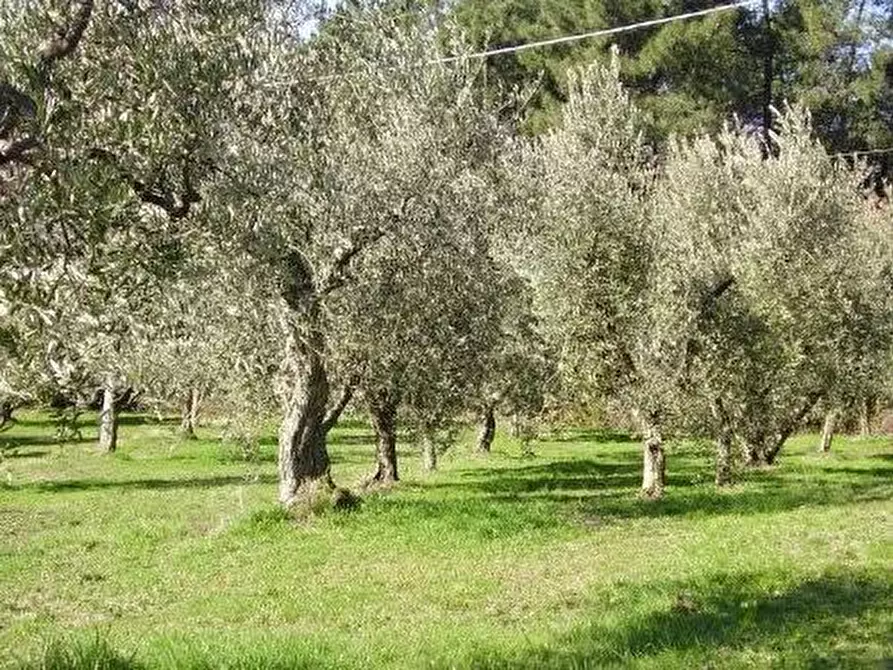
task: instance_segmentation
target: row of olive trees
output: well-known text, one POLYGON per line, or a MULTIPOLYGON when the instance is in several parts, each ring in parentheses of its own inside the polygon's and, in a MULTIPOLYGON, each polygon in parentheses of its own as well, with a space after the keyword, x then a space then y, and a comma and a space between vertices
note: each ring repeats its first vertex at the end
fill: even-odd
POLYGON ((716 442, 716 483, 729 483, 736 443, 753 463, 772 463, 786 440, 820 400, 831 406, 873 391, 888 364, 893 333, 893 220, 860 194, 858 173, 829 156, 812 137, 806 114, 792 109, 780 115, 772 148, 747 129, 728 130, 720 136, 673 143, 663 155, 654 157, 642 140, 640 116, 619 82, 616 62, 610 67, 595 66, 573 77, 561 128, 523 146, 517 155, 518 193, 514 224, 525 242, 513 257, 536 288, 539 311, 562 354, 560 363, 569 382, 596 388, 638 417, 644 439, 643 493, 658 498, 665 485, 664 435, 669 431, 712 435, 716 442))
POLYGON ((659 157, 642 141, 639 116, 618 81, 616 67, 594 67, 573 79, 562 127, 536 142, 518 138, 507 108, 482 85, 481 64, 460 57, 465 47, 449 29, 372 12, 337 17, 309 41, 297 38, 291 11, 270 0, 226 0, 222 2, 81 0, 69 3, 9 3, 0 13, 0 394, 32 399, 57 389, 86 398, 102 388, 102 447, 115 449, 115 399, 130 385, 161 404, 183 406, 184 432, 191 433, 200 402, 212 402, 244 429, 261 423, 279 405, 279 499, 286 505, 333 489, 326 437, 351 400, 367 409, 379 438, 373 484, 397 480, 397 421, 413 428, 431 469, 457 418, 473 410, 484 417, 480 449, 489 449, 496 410, 535 417, 556 385, 611 400, 639 418, 645 440, 643 490, 659 497, 664 485, 663 438, 670 432, 710 432, 717 439, 717 482, 728 481, 734 443, 741 442, 754 460, 772 461, 786 438, 817 402, 844 404, 876 384, 890 345, 890 219, 861 202, 854 176, 820 150, 798 114, 785 115, 773 157, 743 131, 675 146, 659 157))

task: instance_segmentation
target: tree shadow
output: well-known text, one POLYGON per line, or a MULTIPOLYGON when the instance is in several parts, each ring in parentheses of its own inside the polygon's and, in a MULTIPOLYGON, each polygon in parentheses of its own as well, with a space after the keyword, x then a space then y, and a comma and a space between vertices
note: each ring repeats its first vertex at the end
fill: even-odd
POLYGON ((180 417, 172 416, 158 416, 150 414, 138 413, 118 414, 118 422, 119 426, 179 426, 181 421, 180 417))
POLYGON ((621 455, 614 455, 611 461, 585 460, 563 461, 512 468, 475 469, 458 473, 460 481, 420 481, 408 487, 442 492, 441 500, 409 499, 400 504, 415 506, 419 514, 428 518, 458 516, 471 523, 479 515, 481 525, 500 506, 506 507, 519 519, 525 519, 530 509, 535 516, 548 507, 555 526, 568 521, 590 527, 643 518, 741 516, 780 512, 806 507, 842 505, 893 498, 893 479, 878 471, 854 469, 839 477, 834 470, 818 471, 808 480, 791 480, 792 475, 781 467, 744 473, 742 484, 720 491, 709 481, 698 480, 691 475, 703 476, 702 469, 677 457, 678 468, 670 473, 666 495, 656 502, 638 497, 641 474, 638 459, 625 461, 621 455))
POLYGON ((519 495, 560 490, 594 490, 608 488, 627 488, 637 486, 641 481, 638 463, 608 462, 587 459, 570 461, 556 461, 540 465, 533 465, 506 469, 476 470, 462 473, 461 478, 470 480, 443 485, 488 495, 519 495))
POLYGON ((638 442, 639 440, 628 433, 610 429, 574 429, 562 431, 552 436, 548 435, 544 436, 538 441, 544 443, 619 443, 621 444, 638 442))
POLYGON ((7 450, 6 448, 0 446, 0 461, 7 459, 39 458, 48 455, 50 452, 46 450, 28 450, 23 452, 19 451, 14 447, 7 450))
POLYGON ((15 491, 33 491, 50 493, 114 489, 126 490, 131 489, 163 490, 174 489, 207 488, 236 485, 272 484, 278 481, 275 475, 265 474, 248 476, 219 476, 215 477, 171 479, 149 478, 125 480, 80 479, 30 482, 19 484, 10 484, 0 483, 0 488, 15 491))
MULTIPOLYGON (((703 654, 700 665, 710 660, 710 655, 722 649, 725 660, 729 651, 767 649, 791 660, 798 667, 866 667, 870 663, 889 663, 890 659, 877 658, 853 645, 840 645, 862 622, 861 617, 870 613, 886 611, 893 596, 893 583, 868 571, 828 573, 786 588, 766 590, 773 577, 756 573, 740 575, 718 575, 689 582, 674 582, 624 587, 612 598, 633 599, 645 592, 661 594, 667 604, 663 608, 630 618, 614 626, 591 622, 552 642, 502 658, 485 652, 470 665, 480 668, 577 668, 613 666, 674 653, 703 654)), ((888 631, 871 629, 869 639, 883 639, 888 631)), ((858 637, 866 639, 864 628, 858 637)))
POLYGON ((53 435, 14 435, 2 434, 0 437, 0 450, 25 448, 30 447, 61 446, 87 443, 95 441, 93 437, 70 437, 62 439, 58 438, 53 435))
POLYGON ((327 444, 332 446, 355 445, 366 445, 375 447, 377 438, 373 433, 369 432, 354 434, 339 432, 331 432, 327 438, 327 444))

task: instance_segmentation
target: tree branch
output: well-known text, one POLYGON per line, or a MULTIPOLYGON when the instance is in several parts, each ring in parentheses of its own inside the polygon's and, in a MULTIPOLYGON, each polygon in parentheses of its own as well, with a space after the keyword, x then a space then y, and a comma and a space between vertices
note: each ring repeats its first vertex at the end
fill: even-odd
POLYGON ((806 416, 815 406, 825 393, 821 391, 812 391, 804 398, 803 403, 787 420, 782 422, 777 433, 773 444, 767 451, 765 455, 767 463, 772 463, 789 437, 806 416))
POLYGON ((8 142, 0 139, 0 165, 4 165, 14 163, 26 163, 30 162, 29 158, 30 152, 40 146, 40 142, 35 137, 27 137, 16 141, 8 142))
POLYGON ((343 412, 352 399, 354 395, 358 381, 357 377, 352 377, 343 388, 338 401, 327 413, 323 421, 322 426, 323 431, 327 433, 336 425, 343 412))
POLYGON ((179 195, 165 185, 165 169, 161 169, 150 185, 130 175, 113 153, 100 147, 94 147, 88 154, 88 158, 102 160, 113 166, 130 185, 136 195, 142 202, 156 206, 165 211, 169 218, 174 221, 180 220, 189 215, 192 205, 201 202, 201 195, 192 187, 191 170, 191 156, 187 154, 184 158, 182 173, 183 189, 179 195))
MULTIPOLYGON (((347 280, 346 272, 353 259, 370 246, 382 238, 386 233, 386 229, 377 227, 363 230, 346 245, 336 252, 329 271, 321 284, 320 295, 326 296, 344 285, 347 280)), ((399 221, 404 217, 407 206, 412 198, 406 197, 401 202, 398 208, 391 212, 390 217, 391 222, 399 221)))
POLYGON ((70 55, 77 47, 89 24, 94 7, 94 0, 78 0, 75 15, 68 25, 57 28, 55 36, 47 40, 40 48, 38 53, 42 69, 46 72, 55 62, 70 55))

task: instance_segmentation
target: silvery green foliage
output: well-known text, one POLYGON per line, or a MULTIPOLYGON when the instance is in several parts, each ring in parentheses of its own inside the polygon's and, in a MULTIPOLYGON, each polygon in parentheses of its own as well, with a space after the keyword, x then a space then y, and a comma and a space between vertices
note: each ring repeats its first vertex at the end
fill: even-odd
POLYGON ((82 1, 7 4, 0 22, 4 129, 3 158, 0 175, 0 296, 15 314, 38 313, 39 319, 18 319, 19 330, 33 324, 27 340, 37 345, 51 378, 74 378, 67 370, 124 383, 139 339, 147 334, 146 306, 159 298, 158 279, 180 261, 182 241, 190 232, 184 220, 201 200, 200 185, 222 162, 221 124, 232 119, 234 84, 252 64, 248 43, 264 20, 262 3, 121 2, 82 1))
POLYGON ((203 244, 190 251, 191 262, 163 284, 163 291, 152 303, 144 317, 149 324, 149 336, 142 338, 133 354, 129 370, 132 383, 141 390, 143 403, 160 411, 181 410, 186 399, 195 393, 205 417, 224 420, 230 425, 228 431, 252 439, 275 412, 276 403, 269 380, 276 372, 280 346, 277 329, 266 306, 272 297, 263 294, 237 263, 238 259, 218 255, 213 246, 203 244))
POLYGON ((535 310, 541 315, 547 336, 558 353, 562 378, 581 394, 628 394, 637 389, 632 405, 662 404, 641 387, 649 373, 638 369, 644 365, 654 366, 659 358, 654 330, 661 322, 649 323, 645 301, 653 255, 648 215, 648 191, 650 183, 650 156, 641 136, 639 114, 620 83, 617 57, 607 66, 595 64, 583 71, 571 73, 569 97, 560 126, 520 152, 519 202, 525 208, 513 212, 523 229, 524 245, 507 251, 519 272, 527 276, 535 289, 535 310))
POLYGON ((507 266, 503 268, 498 286, 502 314, 498 344, 491 354, 487 366, 486 376, 477 398, 480 408, 491 406, 502 413, 525 421, 533 428, 542 418, 548 403, 553 402, 557 385, 557 371, 554 353, 542 333, 542 325, 533 308, 534 291, 528 283, 507 266))
MULTIPOLYGON (((324 35, 300 52, 284 43, 254 75, 263 78, 250 88, 264 93, 250 124, 233 128, 230 142, 234 160, 247 167, 233 186, 222 178, 220 199, 230 201, 232 214, 223 224, 257 262, 251 269, 284 296, 292 292, 298 300, 283 299, 275 309, 286 328, 301 340, 309 327, 323 330, 330 373, 337 374, 336 361, 381 360, 398 353, 383 339, 433 335, 440 331, 435 319, 440 289, 450 290, 449 274, 472 289, 482 285, 487 257, 480 229, 489 200, 485 170, 501 135, 495 117, 482 106, 477 89, 477 70, 466 63, 431 65, 440 52, 435 31, 427 28, 398 26, 375 14, 358 14, 342 29, 337 42, 324 35), (420 294, 402 301, 391 285, 420 294), (419 322, 425 313, 432 316, 428 329, 419 322), (318 317, 308 314, 312 305, 321 308, 318 317), (409 277, 423 278, 416 286, 409 277)), ((455 300, 474 300, 454 287, 455 300)))
POLYGON ((669 156, 664 177, 655 195, 655 213, 676 275, 671 277, 672 290, 690 293, 695 321, 686 364, 689 423, 713 414, 707 425, 717 422, 731 425, 750 450, 750 457, 773 459, 781 445, 821 397, 852 393, 872 376, 863 372, 871 352, 888 351, 891 333, 889 293, 890 245, 879 238, 877 225, 867 225, 856 174, 829 156, 812 137, 807 116, 796 109, 780 115, 776 155, 766 158, 760 140, 744 132, 726 132, 716 141, 705 138, 675 149, 669 156))

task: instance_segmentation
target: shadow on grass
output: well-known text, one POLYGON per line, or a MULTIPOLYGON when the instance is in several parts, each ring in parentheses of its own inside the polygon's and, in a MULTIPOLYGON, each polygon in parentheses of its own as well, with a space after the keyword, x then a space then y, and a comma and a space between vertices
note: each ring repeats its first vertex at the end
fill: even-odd
POLYGON ((16 435, 2 434, 0 437, 0 450, 47 446, 59 446, 81 444, 93 442, 96 438, 83 436, 75 438, 58 439, 53 435, 16 435))
POLYGON ((32 482, 21 484, 0 484, 0 488, 16 491, 34 491, 52 493, 112 489, 139 489, 156 490, 202 488, 209 488, 234 485, 271 484, 277 481, 276 475, 257 475, 253 476, 223 476, 199 478, 180 478, 170 479, 150 478, 127 480, 82 479, 32 482))
POLYGON ((640 441, 627 433, 608 429, 573 429, 559 432, 554 435, 546 435, 538 441, 542 443, 634 443, 640 441))
POLYGON ((334 446, 347 445, 367 445, 373 448, 376 443, 376 436, 370 432, 355 434, 347 434, 335 431, 331 433, 327 439, 327 443, 334 446))
POLYGON ((530 493, 560 490, 594 490, 608 488, 628 488, 638 486, 641 482, 640 464, 631 462, 599 461, 592 459, 579 459, 571 461, 557 461, 539 465, 533 465, 506 469, 478 470, 462 473, 463 479, 472 479, 476 480, 444 485, 467 489, 486 494, 520 495, 530 493))
POLYGON ((676 668, 693 662, 699 667, 719 667, 712 663, 730 662, 729 653, 766 650, 789 667, 889 667, 889 661, 856 642, 868 640, 883 644, 888 634, 882 619, 868 619, 866 615, 884 612, 893 598, 893 584, 882 576, 863 571, 852 573, 835 572, 791 586, 766 590, 773 578, 757 574, 715 576, 686 583, 680 582, 628 587, 630 594, 614 593, 613 598, 636 598, 645 590, 662 594, 667 605, 663 608, 621 621, 618 625, 588 624, 553 642, 506 657, 484 653, 469 664, 476 668, 596 668, 664 657, 676 668))
POLYGON ((149 414, 129 414, 119 414, 118 419, 119 426, 179 426, 181 419, 175 416, 168 416, 160 417, 149 414))
POLYGON ((39 458, 46 456, 51 453, 46 450, 37 450, 31 449, 21 452, 14 448, 8 449, 4 448, 0 448, 0 461, 7 459, 39 458))
POLYGON ((646 501, 637 496, 640 480, 638 459, 624 462, 621 455, 614 455, 611 461, 602 462, 594 460, 563 461, 523 467, 459 472, 460 481, 424 481, 402 485, 404 489, 418 494, 392 497, 376 503, 393 516, 394 523, 410 524, 420 518, 443 526, 444 532, 470 533, 484 537, 501 537, 531 529, 573 525, 592 528, 633 519, 758 515, 809 508, 893 499, 893 479, 874 470, 857 470, 844 473, 818 471, 805 481, 779 468, 749 472, 743 484, 721 492, 710 483, 695 484, 686 474, 689 466, 679 463, 681 472, 671 479, 666 496, 660 501, 646 501))

